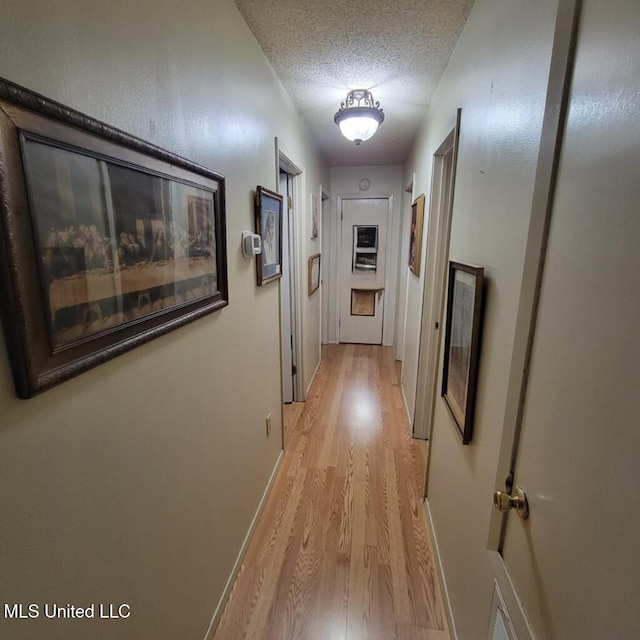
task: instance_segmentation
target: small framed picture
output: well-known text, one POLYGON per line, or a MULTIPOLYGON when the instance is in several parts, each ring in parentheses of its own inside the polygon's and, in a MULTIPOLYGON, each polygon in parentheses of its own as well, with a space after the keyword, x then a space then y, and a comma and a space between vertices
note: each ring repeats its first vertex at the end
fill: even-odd
POLYGON ((420 194, 412 204, 412 212, 410 236, 409 251, 409 268, 416 276, 420 275, 421 258, 422 248, 422 239, 425 199, 424 194, 420 194))
POLYGON ((310 296, 320 287, 320 274, 321 254, 312 255, 308 260, 308 296, 310 296))
POLYGON ((446 318, 444 362, 442 388, 442 396, 461 436, 463 444, 468 444, 471 439, 476 388, 483 299, 483 267, 474 266, 450 261, 449 266, 447 311, 446 318))
POLYGON ((256 190, 255 215, 256 232, 262 237, 262 253, 256 262, 257 268, 257 285, 261 286, 282 277, 282 230, 283 196, 259 185, 256 190))

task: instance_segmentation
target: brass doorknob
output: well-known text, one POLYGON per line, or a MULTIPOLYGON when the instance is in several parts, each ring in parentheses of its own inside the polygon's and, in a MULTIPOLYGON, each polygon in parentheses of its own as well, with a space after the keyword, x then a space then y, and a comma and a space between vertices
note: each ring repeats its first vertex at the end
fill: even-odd
POLYGON ((515 508, 520 518, 526 520, 529 516, 529 510, 528 501, 525 493, 520 487, 516 487, 513 495, 511 496, 507 493, 500 491, 494 491, 494 505, 496 509, 501 512, 505 512, 515 508))

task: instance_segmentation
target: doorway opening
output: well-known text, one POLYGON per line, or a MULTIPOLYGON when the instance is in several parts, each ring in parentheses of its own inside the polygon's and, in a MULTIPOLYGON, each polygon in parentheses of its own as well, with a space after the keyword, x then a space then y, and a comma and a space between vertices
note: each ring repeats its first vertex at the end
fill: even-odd
POLYGON ((279 191, 283 197, 282 248, 282 277, 280 281, 281 375, 282 375, 283 403, 288 404, 303 400, 303 395, 300 391, 300 377, 302 352, 300 346, 299 323, 299 307, 297 258, 298 253, 296 213, 299 207, 299 178, 303 172, 280 151, 278 151, 278 179, 279 191))
POLYGON ((416 402, 413 430, 414 437, 427 440, 430 438, 437 390, 438 367, 440 359, 442 316, 443 315, 453 200, 459 131, 461 111, 457 110, 456 124, 434 154, 433 163, 430 210, 427 234, 427 249, 424 287, 416 402))

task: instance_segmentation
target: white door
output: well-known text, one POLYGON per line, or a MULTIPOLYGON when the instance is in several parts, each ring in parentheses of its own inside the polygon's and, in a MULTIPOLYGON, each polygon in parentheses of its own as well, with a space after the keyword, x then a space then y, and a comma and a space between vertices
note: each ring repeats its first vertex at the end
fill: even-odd
POLYGON ((623 0, 584 0, 566 130, 561 154, 547 250, 519 444, 515 466, 515 481, 528 495, 530 517, 523 521, 512 511, 508 516, 502 552, 503 561, 538 639, 577 640, 627 639, 640 637, 640 341, 638 334, 640 324, 640 122, 637 117, 640 107, 640 3, 623 0))
POLYGON ((283 403, 292 403, 295 399, 295 384, 294 341, 293 337, 294 331, 292 316, 292 270, 290 233, 292 212, 289 206, 291 191, 291 176, 281 171, 280 176, 280 192, 283 196, 283 236, 282 249, 283 271, 280 284, 281 328, 283 403))
POLYGON ((387 232, 389 209, 389 199, 342 199, 342 234, 340 258, 340 342, 352 343, 381 344, 382 340, 387 232))

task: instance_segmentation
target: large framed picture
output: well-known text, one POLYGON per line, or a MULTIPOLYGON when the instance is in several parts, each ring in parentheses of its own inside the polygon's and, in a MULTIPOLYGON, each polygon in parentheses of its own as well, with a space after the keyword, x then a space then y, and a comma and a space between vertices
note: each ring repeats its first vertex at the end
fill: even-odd
POLYGON ((308 296, 311 296, 320 286, 321 273, 320 269, 321 267, 321 254, 318 253, 308 258, 308 296))
POLYGON ((261 286, 282 277, 282 232, 283 196, 259 185, 256 190, 255 215, 256 232, 262 237, 262 253, 256 261, 257 269, 257 285, 261 286))
POLYGON ((471 440, 476 389, 483 300, 483 268, 456 262, 449 262, 448 293, 445 338, 445 345, 442 390, 442 396, 461 436, 463 444, 468 444, 471 440))
POLYGON ((18 396, 28 398, 155 337, 228 305, 225 223, 225 177, 4 80, 0 80, 0 195, 0 264, 2 268, 3 323, 18 396))
POLYGON ((422 245, 422 241, 425 201, 425 196, 422 194, 415 199, 412 205, 412 211, 410 235, 409 250, 409 268, 416 276, 420 276, 422 245))

